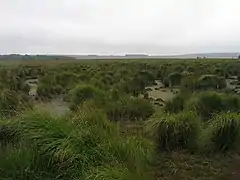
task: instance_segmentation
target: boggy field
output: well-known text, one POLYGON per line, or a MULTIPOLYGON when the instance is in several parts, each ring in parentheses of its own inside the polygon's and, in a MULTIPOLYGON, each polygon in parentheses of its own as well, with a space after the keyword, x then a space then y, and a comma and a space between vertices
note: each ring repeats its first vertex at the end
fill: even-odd
POLYGON ((101 180, 166 180, 228 180, 240 179, 240 159, 238 154, 240 150, 240 95, 240 62, 236 60, 207 60, 119 60, 60 61, 26 61, 23 65, 4 62, 0 68, 0 118, 0 179, 5 180, 101 180))

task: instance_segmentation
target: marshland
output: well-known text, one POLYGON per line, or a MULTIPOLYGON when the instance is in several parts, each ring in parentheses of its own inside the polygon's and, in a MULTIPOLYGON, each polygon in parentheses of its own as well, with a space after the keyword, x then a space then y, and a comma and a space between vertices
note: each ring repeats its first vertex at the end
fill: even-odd
POLYGON ((70 180, 103 180, 107 179, 136 180, 153 180, 162 179, 175 180, 179 179, 188 180, 196 179, 205 180, 233 179, 239 177, 238 173, 240 161, 239 157, 240 127, 240 98, 239 94, 240 84, 240 62, 236 60, 220 60, 216 59, 208 60, 164 60, 90 60, 86 61, 74 60, 61 60, 38 61, 30 60, 20 64, 7 62, 1 63, 0 72, 1 91, 0 98, 0 179, 9 180, 55 180, 59 179, 70 180))

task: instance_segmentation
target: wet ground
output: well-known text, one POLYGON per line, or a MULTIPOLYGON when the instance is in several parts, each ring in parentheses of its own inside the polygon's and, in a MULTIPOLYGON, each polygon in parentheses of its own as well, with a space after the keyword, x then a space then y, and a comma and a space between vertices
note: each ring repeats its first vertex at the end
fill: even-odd
POLYGON ((150 86, 145 88, 147 91, 149 98, 152 98, 154 100, 160 99, 164 101, 165 102, 170 100, 177 94, 178 90, 177 88, 165 88, 162 83, 161 81, 157 80, 156 81, 156 85, 150 86))
POLYGON ((54 99, 48 102, 43 102, 35 101, 34 104, 34 108, 38 109, 39 110, 50 112, 52 114, 56 116, 62 116, 68 113, 69 111, 69 106, 67 102, 64 102, 61 98, 57 98, 55 99, 54 99))
POLYGON ((61 97, 55 98, 49 101, 39 101, 35 100, 36 94, 37 96, 37 91, 38 79, 29 79, 25 82, 30 86, 29 97, 30 95, 33 99, 34 108, 37 108, 35 109, 46 111, 56 116, 60 116, 64 115, 69 112, 69 104, 62 99, 61 97))

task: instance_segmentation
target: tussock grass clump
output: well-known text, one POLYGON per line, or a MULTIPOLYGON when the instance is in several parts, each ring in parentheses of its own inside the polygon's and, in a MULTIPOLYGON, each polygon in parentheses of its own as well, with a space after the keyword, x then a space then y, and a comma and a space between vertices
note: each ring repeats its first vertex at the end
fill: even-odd
POLYGON ((173 113, 177 113, 183 111, 185 102, 186 100, 186 96, 182 94, 180 94, 176 96, 171 100, 166 102, 165 106, 164 107, 164 111, 166 112, 173 113))
POLYGON ((9 117, 13 115, 15 115, 22 110, 26 108, 31 108, 31 103, 30 105, 29 99, 25 94, 17 92, 17 91, 6 89, 2 89, 0 93, 0 116, 3 117, 9 117))
POLYGON ((189 101, 186 101, 185 109, 190 110, 196 111, 199 116, 204 120, 208 120, 212 118, 215 114, 217 114, 221 112, 229 112, 227 111, 234 112, 238 112, 240 107, 240 98, 234 95, 227 95, 223 93, 219 93, 211 91, 206 91, 208 92, 197 93, 192 96, 189 101))
POLYGON ((159 150, 168 150, 170 151, 178 149, 191 149, 196 148, 197 143, 196 142, 199 131, 199 122, 197 116, 192 112, 180 112, 182 113, 172 115, 168 114, 162 114, 161 116, 153 118, 153 119, 148 122, 147 127, 147 131, 152 133, 150 134, 156 139, 158 146, 159 150))
POLYGON ((114 102, 114 101, 108 104, 106 108, 106 112, 109 119, 113 121, 127 120, 136 121, 141 120, 145 120, 151 116, 152 116, 155 111, 151 103, 148 101, 144 99, 126 97, 114 102))
POLYGON ((16 112, 14 111, 17 111, 19 106, 20 100, 18 95, 16 91, 13 91, 6 89, 2 90, 1 89, 0 98, 0 109, 1 109, 0 111, 1 115, 6 115, 11 114, 16 112))
POLYGON ((226 82, 224 78, 216 76, 217 75, 202 75, 197 81, 197 88, 200 89, 204 90, 211 89, 221 89, 226 88, 226 82))
POLYGON ((53 87, 47 84, 39 84, 37 88, 37 92, 36 92, 38 97, 40 98, 49 99, 52 97, 53 89, 53 87))
POLYGON ((105 95, 105 93, 96 87, 95 87, 91 85, 79 85, 75 87, 70 93, 71 104, 70 109, 72 110, 76 110, 80 104, 81 105, 84 102, 88 100, 93 100, 97 103, 101 103, 100 104, 104 101, 105 95))
POLYGON ((15 146, 11 144, 4 144, 0 143, 0 160, 1 158, 0 165, 0 179, 9 179, 14 180, 12 179, 24 180, 29 179, 34 180, 55 179, 53 178, 55 177, 48 173, 43 171, 37 170, 40 167, 35 167, 39 158, 34 155, 34 153, 33 149, 30 149, 28 144, 21 144, 21 143, 16 146, 15 144, 15 146))
POLYGON ((10 122, 6 120, 0 120, 0 142, 3 146, 3 144, 13 143, 19 140, 19 134, 16 128, 12 127, 12 122, 10 122))
POLYGON ((197 94, 194 96, 187 102, 186 107, 188 110, 192 110, 197 112, 203 119, 207 119, 211 118, 212 115, 219 112, 223 109, 222 105, 222 101, 221 97, 218 93, 212 92, 205 92, 203 93, 197 94))
POLYGON ((225 111, 234 112, 239 112, 240 108, 240 99, 238 95, 231 95, 223 94, 222 97, 222 104, 225 110, 225 111))
MULTIPOLYGON (((10 143, 4 148, 0 147, 0 152, 4 157, 0 164, 1 173, 0 178, 7 179, 13 179, 17 177, 21 180, 30 179, 64 179, 68 180, 73 179, 88 179, 94 176, 94 179, 101 179, 101 177, 111 179, 117 179, 115 178, 130 180, 131 178, 143 173, 143 171, 146 176, 145 169, 146 164, 150 161, 152 145, 148 141, 141 138, 130 137, 126 138, 119 136, 116 125, 108 121, 102 113, 97 111, 83 107, 83 110, 71 118, 67 117, 56 118, 45 113, 33 112, 27 113, 13 120, 11 127, 16 129, 20 133, 21 139, 16 147, 10 143), (111 166, 111 169, 106 168, 111 166)), ((149 179, 145 176, 139 177, 139 179, 149 179)))
POLYGON ((203 139, 202 139, 204 147, 206 150, 214 152, 223 151, 234 150, 239 147, 240 129, 240 115, 235 113, 222 113, 220 114, 215 116, 205 131, 203 131, 203 139))
POLYGON ((173 72, 168 75, 168 79, 169 81, 171 86, 176 86, 181 84, 182 76, 182 74, 178 72, 173 72))

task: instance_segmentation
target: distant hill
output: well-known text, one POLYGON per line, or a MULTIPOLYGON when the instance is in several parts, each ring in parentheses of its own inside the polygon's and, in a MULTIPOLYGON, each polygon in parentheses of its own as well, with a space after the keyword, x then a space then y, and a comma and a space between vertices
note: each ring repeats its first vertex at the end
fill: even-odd
POLYGON ((240 53, 202 53, 198 54, 188 54, 175 56, 173 57, 186 58, 195 58, 200 57, 204 58, 202 57, 211 58, 238 58, 238 57, 240 54, 240 53))
POLYGON ((23 55, 15 54, 12 54, 8 55, 0 55, 0 61, 5 61, 5 60, 9 61, 13 60, 11 61, 26 60, 62 60, 74 59, 76 58, 72 57, 57 55, 23 55))
POLYGON ((153 56, 145 54, 127 54, 124 56, 111 55, 107 56, 97 55, 70 55, 68 56, 73 57, 77 59, 161 59, 165 58, 170 59, 170 58, 175 59, 187 59, 206 58, 220 58, 233 59, 231 58, 237 59, 240 54, 240 53, 201 53, 197 54, 191 54, 177 55, 173 55, 163 56, 159 55, 153 56))

